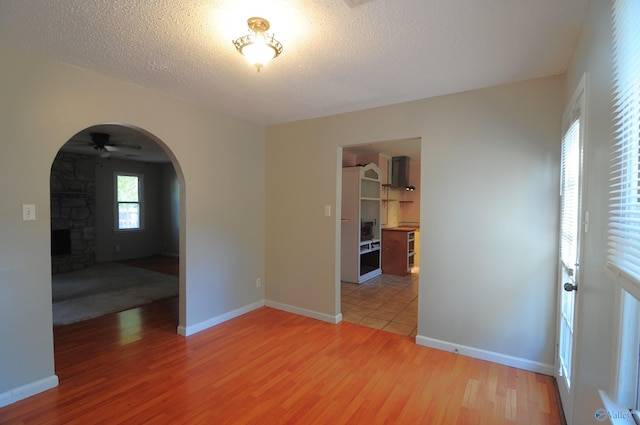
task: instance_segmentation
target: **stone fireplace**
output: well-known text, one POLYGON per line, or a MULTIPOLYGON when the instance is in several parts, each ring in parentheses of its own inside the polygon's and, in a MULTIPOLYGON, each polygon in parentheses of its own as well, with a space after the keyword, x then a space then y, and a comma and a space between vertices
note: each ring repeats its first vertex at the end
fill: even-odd
POLYGON ((96 161, 95 157, 71 153, 59 152, 52 165, 50 184, 51 198, 51 227, 52 273, 55 274, 85 268, 95 263, 95 173, 96 161))

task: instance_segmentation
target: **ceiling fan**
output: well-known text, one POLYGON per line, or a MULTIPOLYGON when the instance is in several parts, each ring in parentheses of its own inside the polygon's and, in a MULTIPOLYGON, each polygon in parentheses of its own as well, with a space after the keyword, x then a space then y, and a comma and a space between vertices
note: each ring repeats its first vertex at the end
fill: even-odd
POLYGON ((100 158, 105 158, 109 157, 111 152, 124 151, 138 151, 141 149, 141 145, 137 144, 133 144, 115 143, 110 141, 110 136, 108 133, 96 132, 89 133, 91 141, 81 141, 75 142, 91 146, 96 150, 97 154, 100 158))

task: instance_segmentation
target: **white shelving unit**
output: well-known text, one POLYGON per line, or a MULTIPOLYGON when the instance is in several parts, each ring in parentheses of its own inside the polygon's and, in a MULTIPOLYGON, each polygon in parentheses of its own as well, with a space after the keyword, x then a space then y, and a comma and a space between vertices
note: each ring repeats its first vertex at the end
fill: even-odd
POLYGON ((377 165, 372 163, 365 166, 349 167, 343 168, 342 183, 342 218, 341 251, 341 281, 360 284, 382 273, 381 265, 381 171, 377 165))

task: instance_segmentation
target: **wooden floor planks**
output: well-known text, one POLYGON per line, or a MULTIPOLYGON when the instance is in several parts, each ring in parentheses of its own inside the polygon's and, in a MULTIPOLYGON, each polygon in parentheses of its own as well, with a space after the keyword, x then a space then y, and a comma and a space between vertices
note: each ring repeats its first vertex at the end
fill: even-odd
POLYGON ((344 322, 334 325, 265 307, 186 338, 176 335, 177 299, 171 299, 132 310, 55 329, 56 372, 60 380, 59 387, 0 409, 0 424, 142 424, 387 424, 474 425, 527 424, 558 425, 562 423, 553 378, 416 345, 412 338, 344 322))

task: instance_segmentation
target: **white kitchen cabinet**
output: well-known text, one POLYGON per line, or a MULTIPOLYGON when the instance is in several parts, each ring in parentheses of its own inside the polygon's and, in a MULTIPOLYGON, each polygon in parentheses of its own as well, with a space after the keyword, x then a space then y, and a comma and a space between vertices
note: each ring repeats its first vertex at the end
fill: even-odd
POLYGON ((342 214, 341 243, 341 280, 359 284, 381 274, 381 196, 381 171, 376 164, 371 163, 364 166, 349 167, 343 168, 342 179, 342 214))

